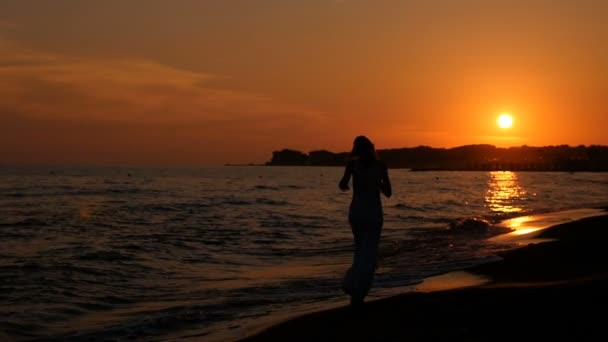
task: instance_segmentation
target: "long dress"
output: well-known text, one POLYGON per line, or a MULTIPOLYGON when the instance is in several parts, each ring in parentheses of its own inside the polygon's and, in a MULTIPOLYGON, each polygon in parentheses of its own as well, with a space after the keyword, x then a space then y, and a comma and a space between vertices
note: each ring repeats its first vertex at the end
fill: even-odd
POLYGON ((344 289, 351 297, 351 304, 361 303, 371 287, 377 265, 377 260, 381 231, 383 223, 383 213, 380 195, 380 188, 383 166, 380 162, 372 162, 368 166, 359 161, 353 161, 353 196, 349 211, 349 220, 354 238, 354 252, 352 265, 345 275, 344 284, 344 289))

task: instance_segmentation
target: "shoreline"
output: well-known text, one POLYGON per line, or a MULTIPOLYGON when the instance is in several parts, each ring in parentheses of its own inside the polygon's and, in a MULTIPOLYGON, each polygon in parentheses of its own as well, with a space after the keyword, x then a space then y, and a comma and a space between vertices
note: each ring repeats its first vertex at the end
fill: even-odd
MULTIPOLYGON (((550 168, 479 168, 422 168, 403 166, 392 166, 389 164, 387 169, 394 170, 408 170, 412 172, 422 173, 429 172, 520 172, 531 173, 538 172, 561 173, 608 173, 608 170, 574 169, 570 170, 550 168)), ((225 167, 310 167, 312 168, 317 167, 324 168, 328 167, 333 168, 343 168, 345 164, 256 164, 250 163, 242 164, 228 163, 221 165, 225 167)))
MULTIPOLYGON (((568 211, 552 224, 517 235, 512 233, 510 238, 522 239, 521 247, 499 253, 501 260, 471 267, 460 272, 452 272, 428 278, 411 292, 366 302, 362 310, 355 312, 344 306, 313 312, 279 321, 272 325, 257 329, 238 341, 277 341, 346 340, 350 341, 385 340, 425 341, 430 340, 464 340, 479 341, 536 336, 544 338, 569 336, 581 340, 599 334, 605 334, 600 315, 593 314, 593 310, 603 310, 608 303, 608 294, 604 293, 608 285, 608 252, 604 251, 604 239, 608 237, 608 212, 604 209, 591 209, 578 217, 574 211, 568 211)), ((552 222, 550 218, 540 222, 552 222)))

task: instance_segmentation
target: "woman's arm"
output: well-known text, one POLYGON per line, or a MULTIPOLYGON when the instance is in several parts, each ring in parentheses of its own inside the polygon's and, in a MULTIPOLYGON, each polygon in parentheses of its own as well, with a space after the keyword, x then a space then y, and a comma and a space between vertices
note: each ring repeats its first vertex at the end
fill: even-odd
POLYGON ((348 185, 352 174, 353 169, 353 165, 352 161, 349 161, 346 166, 345 169, 344 174, 342 178, 339 183, 339 187, 342 191, 346 191, 350 189, 348 185))
POLYGON ((388 170, 387 166, 383 162, 382 167, 381 188, 382 193, 389 199, 392 195, 392 188, 388 174, 388 170))

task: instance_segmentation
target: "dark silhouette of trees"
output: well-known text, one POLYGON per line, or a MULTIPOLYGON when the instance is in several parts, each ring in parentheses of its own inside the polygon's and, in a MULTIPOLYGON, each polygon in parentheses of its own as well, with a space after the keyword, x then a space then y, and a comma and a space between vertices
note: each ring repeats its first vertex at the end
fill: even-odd
POLYGON ((273 152, 273 157, 271 163, 273 165, 308 165, 309 156, 299 151, 288 149, 284 149, 282 150, 273 152))
MULTIPOLYGON (((467 145, 448 149, 425 146, 406 148, 378 150, 379 157, 392 168, 409 168, 415 170, 486 170, 541 171, 608 171, 608 146, 596 145, 587 146, 581 145, 573 147, 566 145, 535 147, 526 146, 505 148, 498 148, 492 145, 480 144, 482 145, 467 145)), ((266 165, 300 165, 323 166, 343 166, 349 156, 347 152, 336 153, 324 150, 311 151, 307 154, 295 150, 285 149, 281 151, 274 151, 272 159, 266 165)))

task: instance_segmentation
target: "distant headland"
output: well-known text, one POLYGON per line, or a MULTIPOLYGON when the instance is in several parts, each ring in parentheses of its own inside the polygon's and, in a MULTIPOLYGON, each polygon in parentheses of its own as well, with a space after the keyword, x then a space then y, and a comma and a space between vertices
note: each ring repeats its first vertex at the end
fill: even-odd
MULTIPOLYGON (((579 146, 560 145, 556 146, 532 147, 528 146, 501 148, 485 144, 478 145, 468 145, 446 149, 423 146, 408 148, 386 149, 377 151, 381 160, 385 161, 390 168, 406 168, 418 171, 442 170, 465 171, 493 171, 497 170, 514 171, 577 171, 608 172, 608 146, 599 145, 579 146)), ((289 165, 308 166, 343 166, 348 157, 349 152, 342 152, 336 153, 324 150, 318 150, 307 153, 289 149, 284 149, 280 151, 274 151, 272 158, 266 165, 285 166, 289 165)))

